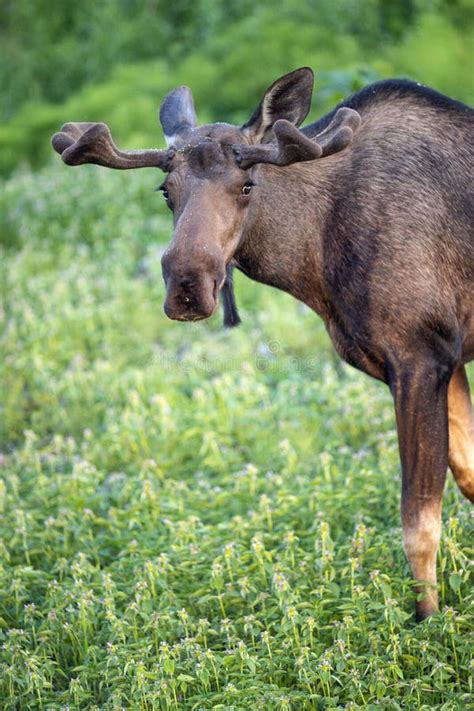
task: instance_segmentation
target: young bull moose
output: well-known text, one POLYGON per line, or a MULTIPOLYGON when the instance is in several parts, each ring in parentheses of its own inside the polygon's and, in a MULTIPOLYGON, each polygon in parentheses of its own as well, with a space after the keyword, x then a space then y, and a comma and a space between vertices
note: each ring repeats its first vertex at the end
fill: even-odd
POLYGON ((191 92, 186 86, 175 89, 164 100, 159 113, 168 149, 121 152, 114 144, 106 124, 67 123, 51 140, 67 165, 90 163, 121 169, 156 166, 168 173, 161 190, 174 216, 174 237, 161 262, 167 291, 164 310, 171 319, 196 320, 211 316, 222 292, 227 324, 238 322, 231 282, 232 266, 256 280, 288 292, 322 316, 336 350, 346 362, 389 385, 394 398, 403 476, 401 503, 404 548, 416 580, 420 582, 416 617, 422 620, 437 610, 436 557, 440 537, 442 497, 448 463, 463 494, 474 501, 474 421, 464 364, 474 358, 474 174, 474 110, 421 85, 399 80, 378 82, 358 92, 315 123, 299 129, 310 108, 313 80, 311 69, 301 68, 280 78, 266 92, 252 117, 241 127, 220 123, 197 127, 191 92))

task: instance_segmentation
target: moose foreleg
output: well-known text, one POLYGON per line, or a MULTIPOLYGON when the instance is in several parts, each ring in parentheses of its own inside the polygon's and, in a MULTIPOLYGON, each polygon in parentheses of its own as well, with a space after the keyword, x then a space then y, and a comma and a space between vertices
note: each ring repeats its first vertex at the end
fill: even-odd
POLYGON ((462 365, 453 374, 449 383, 448 394, 449 440, 449 466, 461 491, 470 501, 474 503, 474 415, 472 409, 470 393, 465 369, 462 365))
POLYGON ((432 362, 428 364, 408 363, 395 369, 390 384, 394 397, 402 470, 401 510, 404 548, 415 579, 421 583, 416 591, 424 596, 416 602, 416 619, 421 621, 438 610, 438 599, 436 585, 436 558, 441 530, 442 498, 448 463, 448 427, 447 390, 450 373, 449 369, 432 362))

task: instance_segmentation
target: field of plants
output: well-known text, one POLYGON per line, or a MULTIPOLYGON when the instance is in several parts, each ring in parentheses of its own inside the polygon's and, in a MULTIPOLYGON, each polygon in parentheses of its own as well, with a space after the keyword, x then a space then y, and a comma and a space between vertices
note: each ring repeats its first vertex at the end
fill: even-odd
POLYGON ((0 475, 0 694, 2 709, 226 709, 472 709, 473 588, 468 575, 473 542, 471 510, 449 477, 444 505, 444 532, 438 562, 442 613, 417 626, 413 618, 414 593, 401 545, 398 510, 400 474, 391 398, 386 388, 338 362, 318 317, 283 294, 237 276, 237 295, 244 323, 239 329, 223 330, 220 316, 199 324, 172 323, 164 317, 160 256, 172 225, 155 188, 161 177, 150 169, 123 176, 92 167, 70 170, 57 161, 39 172, 17 174, 0 187, 2 315, 2 393, 0 475))
POLYGON ((318 317, 286 295, 236 275, 237 298, 244 323, 237 329, 224 330, 221 313, 205 323, 173 323, 164 317, 160 257, 171 234, 171 219, 156 189, 163 176, 150 169, 123 175, 90 166, 70 170, 51 152, 50 137, 65 121, 106 121, 121 148, 163 146, 156 113, 165 92, 182 83, 193 88, 199 120, 242 122, 249 118, 265 88, 279 76, 300 66, 312 66, 316 78, 312 119, 369 82, 388 77, 409 77, 467 103, 474 103, 474 6, 471 0, 175 0, 171 4, 154 0, 2 0, 0 7, 0 460, 0 711, 137 710, 306 711, 324 709, 474 710, 474 624, 472 576, 473 522, 471 509, 448 475, 438 567, 441 613, 417 626, 414 620, 414 590, 402 548, 399 515, 400 468, 392 402, 387 388, 339 362, 318 317))

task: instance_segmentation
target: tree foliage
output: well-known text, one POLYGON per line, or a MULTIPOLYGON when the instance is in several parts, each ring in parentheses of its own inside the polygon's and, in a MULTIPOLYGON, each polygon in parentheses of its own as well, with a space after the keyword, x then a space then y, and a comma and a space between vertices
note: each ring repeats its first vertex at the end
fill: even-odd
POLYGON ((282 0, 277 10, 271 0, 261 0, 257 5, 249 0, 212 1, 208 0, 175 0, 172 4, 154 0, 84 0, 80 4, 53 0, 4 0, 0 7, 0 40, 3 52, 0 68, 0 117, 5 123, 0 129, 0 172, 8 172, 24 161, 37 166, 49 155, 48 136, 65 119, 114 120, 114 131, 128 140, 140 138, 156 141, 155 109, 164 91, 181 82, 191 85, 203 114, 215 120, 241 120, 268 84, 279 74, 301 65, 311 65, 317 72, 316 109, 320 111, 353 90, 374 79, 397 75, 409 76, 465 101, 474 101, 474 85, 472 76, 473 10, 470 0, 402 0, 394 4, 379 0, 282 0))

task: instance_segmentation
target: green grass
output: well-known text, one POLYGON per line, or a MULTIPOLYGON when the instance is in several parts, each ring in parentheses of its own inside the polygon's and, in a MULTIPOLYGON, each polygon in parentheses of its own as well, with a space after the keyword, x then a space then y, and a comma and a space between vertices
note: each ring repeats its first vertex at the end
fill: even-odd
POLYGON ((223 331, 219 316, 200 324, 176 324, 164 318, 160 255, 172 225, 153 189, 161 178, 150 170, 134 174, 110 174, 94 167, 69 170, 58 163, 40 173, 20 175, 4 184, 0 198, 3 302, 1 455, 0 462, 0 696, 4 709, 321 709, 326 708, 469 709, 474 673, 471 657, 473 618, 468 562, 473 550, 470 510, 449 477, 444 506, 444 532, 439 557, 441 613, 417 627, 413 618, 414 592, 401 546, 398 509, 400 473, 392 403, 387 389, 337 361, 319 318, 286 295, 237 277, 237 290, 244 323, 239 330, 223 331))

